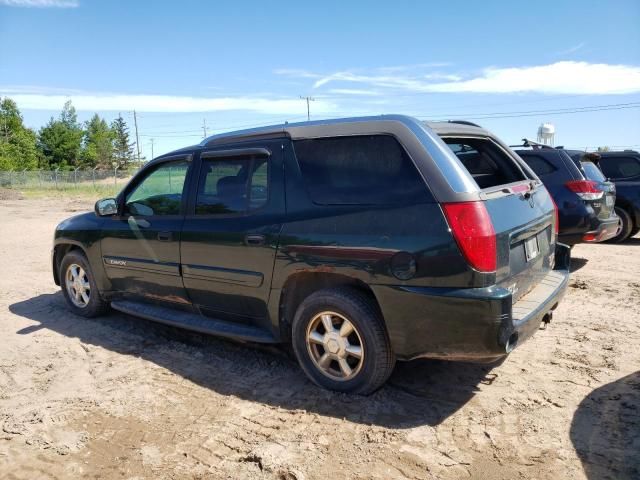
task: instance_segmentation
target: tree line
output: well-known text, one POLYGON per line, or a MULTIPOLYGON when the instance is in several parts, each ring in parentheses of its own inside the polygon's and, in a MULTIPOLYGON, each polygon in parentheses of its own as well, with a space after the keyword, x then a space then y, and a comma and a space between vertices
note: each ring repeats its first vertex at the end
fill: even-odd
POLYGON ((15 101, 7 97, 0 98, 0 170, 73 169, 78 167, 89 168, 113 168, 114 163, 125 169, 135 160, 134 150, 135 142, 130 141, 129 128, 120 114, 110 125, 96 113, 90 120, 83 123, 78 122, 76 111, 71 102, 67 101, 58 117, 52 117, 46 125, 36 132, 24 125, 22 116, 15 101))

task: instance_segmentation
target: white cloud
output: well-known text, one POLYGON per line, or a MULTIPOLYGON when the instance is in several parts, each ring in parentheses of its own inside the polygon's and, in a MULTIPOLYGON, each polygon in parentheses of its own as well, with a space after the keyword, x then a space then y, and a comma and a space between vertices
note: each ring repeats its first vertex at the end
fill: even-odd
POLYGON ((0 5, 15 7, 24 7, 47 8, 76 8, 80 5, 78 0, 0 0, 0 5))
POLYGON ((583 48, 586 44, 585 42, 583 42, 564 50, 559 51, 555 54, 558 56, 568 55, 577 51, 583 48))
MULTIPOLYGON (((22 109, 47 110, 59 110, 66 100, 71 100, 76 109, 82 111, 125 111, 135 109, 142 112, 198 112, 221 111, 249 111, 270 114, 300 114, 306 112, 306 106, 302 100, 296 99, 243 96, 244 97, 203 97, 156 95, 134 95, 130 94, 74 92, 64 93, 54 90, 48 94, 45 88, 29 92, 26 88, 10 87, 0 87, 0 95, 10 96, 18 105, 22 109)), ((315 114, 326 114, 335 111, 336 107, 332 102, 321 99, 317 99, 313 104, 315 114)))
POLYGON ((396 74, 378 74, 383 69, 376 69, 371 73, 356 73, 352 71, 342 71, 321 75, 313 72, 293 70, 283 70, 284 74, 314 79, 313 88, 318 89, 330 83, 346 84, 353 83, 384 89, 402 90, 407 92, 440 93, 519 93, 523 92, 553 94, 591 94, 598 95, 631 93, 640 92, 640 66, 627 65, 596 64, 587 62, 561 61, 547 65, 503 68, 491 67, 484 69, 481 74, 470 78, 456 74, 437 72, 418 75, 396 74), (433 80, 447 80, 440 82, 433 80))
POLYGON ((457 81, 462 80, 462 77, 458 75, 452 74, 434 73, 430 73, 432 74, 426 74, 421 77, 428 80, 440 80, 457 81))
POLYGON ((338 88, 336 89, 332 89, 328 90, 328 93, 340 95, 368 96, 374 96, 381 95, 381 93, 377 91, 373 90, 355 89, 344 89, 338 88))
POLYGON ((498 68, 486 68, 481 76, 466 80, 425 85, 425 90, 433 92, 513 93, 532 92, 550 94, 592 94, 596 95, 617 94, 640 92, 640 67, 628 65, 593 64, 585 62, 564 61, 548 65, 528 67, 498 68))

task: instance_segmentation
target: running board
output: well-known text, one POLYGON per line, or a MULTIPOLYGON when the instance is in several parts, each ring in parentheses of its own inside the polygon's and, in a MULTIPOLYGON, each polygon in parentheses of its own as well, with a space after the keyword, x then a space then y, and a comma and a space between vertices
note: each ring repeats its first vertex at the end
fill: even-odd
POLYGON ((166 307, 128 300, 115 300, 110 303, 112 308, 124 313, 172 326, 202 333, 245 341, 261 343, 278 343, 271 333, 258 327, 209 318, 196 314, 173 309, 166 307))

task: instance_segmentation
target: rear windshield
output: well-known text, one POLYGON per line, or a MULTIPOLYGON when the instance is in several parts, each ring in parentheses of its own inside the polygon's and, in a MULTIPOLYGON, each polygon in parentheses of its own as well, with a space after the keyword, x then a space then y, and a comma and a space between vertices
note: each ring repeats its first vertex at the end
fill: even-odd
POLYGON ((594 163, 590 162, 580 162, 587 179, 601 182, 607 180, 603 174, 600 170, 594 163))
POLYGON ((523 171, 515 161, 495 143, 487 139, 480 138, 443 137, 443 140, 456 155, 472 176, 481 189, 527 180, 523 171))

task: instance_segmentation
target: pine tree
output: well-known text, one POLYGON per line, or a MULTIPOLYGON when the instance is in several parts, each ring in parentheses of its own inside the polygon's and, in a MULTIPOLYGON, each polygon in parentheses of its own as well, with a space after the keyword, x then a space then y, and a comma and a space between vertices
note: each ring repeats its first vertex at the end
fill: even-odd
POLYGON ((63 109, 58 119, 51 118, 47 125, 40 129, 38 137, 38 145, 43 154, 45 162, 50 168, 63 167, 74 167, 79 166, 81 159, 81 154, 83 131, 77 120, 77 115, 75 109, 69 100, 64 105, 63 109))
POLYGON ((123 168, 128 168, 134 158, 133 148, 136 142, 130 142, 129 135, 129 130, 126 123, 120 114, 112 123, 111 128, 113 136, 114 160, 123 168))
POLYGON ((89 121, 85 123, 84 139, 83 162, 86 165, 92 167, 98 166, 99 167, 111 168, 114 157, 114 150, 113 141, 115 137, 114 133, 105 120, 99 117, 97 113, 89 121))

